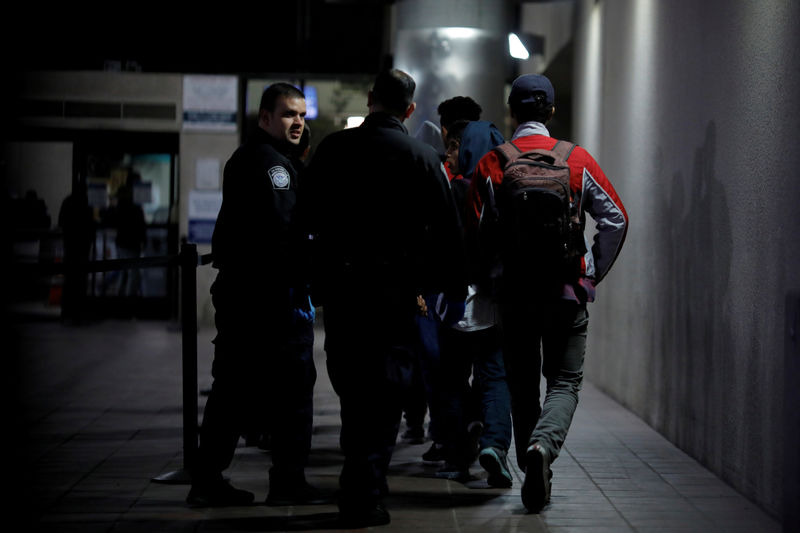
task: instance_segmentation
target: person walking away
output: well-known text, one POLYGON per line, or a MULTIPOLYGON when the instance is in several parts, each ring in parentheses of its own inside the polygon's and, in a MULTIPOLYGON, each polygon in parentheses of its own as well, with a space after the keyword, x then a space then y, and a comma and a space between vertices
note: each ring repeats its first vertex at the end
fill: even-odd
MULTIPOLYGON (((447 439, 445 446, 446 464, 437 475, 462 480, 470 480, 469 467, 477 457, 488 474, 487 481, 490 487, 509 488, 512 484, 512 477, 507 465, 507 456, 511 442, 511 403, 502 355, 501 334, 495 301, 479 291, 475 246, 467 242, 467 269, 470 282, 464 318, 451 328, 444 328, 441 335, 443 378, 438 386, 442 390, 444 410, 442 418, 445 424, 444 433, 447 439)), ((458 120, 449 125, 447 139, 447 153, 449 168, 456 177, 450 182, 458 204, 465 210, 468 188, 478 161, 494 147, 504 142, 503 136, 491 122, 458 120)))
MULTIPOLYGON (((432 383, 441 380, 442 367, 441 363, 440 338, 442 325, 434 312, 427 316, 421 316, 417 318, 420 338, 419 363, 429 409, 429 434, 433 442, 422 455, 423 462, 432 465, 445 461, 445 447, 444 443, 447 438, 442 427, 444 423, 442 419, 442 391, 435 388, 432 383)), ((468 96, 455 96, 441 102, 437 108, 439 119, 439 131, 442 142, 446 147, 448 131, 456 121, 476 121, 480 119, 482 108, 475 100, 468 96)), ((457 188, 459 182, 453 172, 445 154, 444 167, 451 184, 457 188)), ((426 306, 432 309, 435 305, 436 294, 422 295, 426 306)), ((443 472, 449 472, 450 465, 445 464, 443 472)), ((458 203, 460 209, 463 204, 458 203)))
POLYGON ((495 280, 504 338, 503 352, 512 401, 513 430, 519 466, 526 472, 521 494, 526 509, 538 513, 550 500, 552 465, 559 454, 572 421, 582 383, 588 321, 587 303, 594 301, 596 285, 605 278, 621 251, 628 227, 628 216, 619 195, 594 158, 584 148, 550 137, 546 125, 554 113, 555 92, 549 79, 541 75, 522 75, 513 82, 508 101, 512 122, 516 128, 511 141, 486 154, 479 162, 469 189, 469 226, 481 239, 481 248, 497 250, 503 274, 495 280), (596 223, 597 233, 588 251, 584 234, 586 212, 596 223), (547 387, 543 405, 539 395, 540 372, 546 379, 547 387), (527 173, 539 169, 549 178, 537 181, 527 173), (544 182, 554 184, 554 188, 542 193, 544 182), (555 208, 547 199, 559 198, 555 208), (545 216, 551 209, 554 219, 545 216), (512 194, 518 184, 520 194, 512 194))

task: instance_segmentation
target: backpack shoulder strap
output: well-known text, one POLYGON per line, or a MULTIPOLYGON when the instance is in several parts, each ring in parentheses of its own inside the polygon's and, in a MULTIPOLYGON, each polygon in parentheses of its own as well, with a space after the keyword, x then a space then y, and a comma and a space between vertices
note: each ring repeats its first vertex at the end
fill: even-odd
POLYGON ((501 160, 504 164, 512 161, 516 159, 522 152, 515 144, 509 141, 494 147, 493 150, 501 156, 501 160))
POLYGON ((558 140, 554 146, 551 150, 566 162, 577 145, 569 142, 568 141, 558 140))

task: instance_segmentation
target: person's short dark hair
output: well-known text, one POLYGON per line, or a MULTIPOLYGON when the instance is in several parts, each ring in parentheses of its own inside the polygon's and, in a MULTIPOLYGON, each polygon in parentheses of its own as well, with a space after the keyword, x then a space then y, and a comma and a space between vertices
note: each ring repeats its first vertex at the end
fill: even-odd
POLYGON ((416 84, 413 78, 406 73, 397 69, 388 69, 380 72, 376 78, 372 88, 372 96, 374 101, 379 104, 388 112, 399 115, 404 114, 413 101, 416 84))
POLYGON ((304 93, 296 87, 288 83, 282 82, 278 82, 269 86, 262 94, 262 95, 259 107, 259 111, 265 110, 270 112, 274 111, 277 99, 281 96, 284 96, 288 98, 298 98, 305 99, 304 93))
POLYGON ((447 130, 447 141, 455 140, 460 142, 464 131, 466 127, 471 121, 462 119, 453 122, 447 130))
POLYGON ((511 103, 510 108, 512 113, 519 123, 534 121, 542 123, 546 123, 550 118, 554 106, 546 101, 544 95, 539 101, 528 103, 511 103))
POLYGON ((440 119, 440 125, 449 130, 456 120, 464 120, 473 121, 480 120, 482 110, 481 106, 470 97, 466 96, 456 96, 440 103, 437 109, 440 119))

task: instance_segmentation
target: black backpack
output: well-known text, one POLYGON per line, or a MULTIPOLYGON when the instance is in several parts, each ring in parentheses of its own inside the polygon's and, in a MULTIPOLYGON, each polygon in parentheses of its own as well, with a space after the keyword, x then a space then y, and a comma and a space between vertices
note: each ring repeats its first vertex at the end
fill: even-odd
POLYGON ((481 219, 479 235, 479 246, 484 262, 485 281, 497 297, 505 286, 515 294, 528 296, 559 297, 565 283, 577 280, 580 272, 580 259, 586 252, 580 209, 572 196, 570 186, 570 172, 567 161, 576 145, 559 140, 552 150, 536 149, 523 153, 514 143, 508 142, 494 148, 504 165, 503 183, 494 191, 489 179, 489 192, 481 219))

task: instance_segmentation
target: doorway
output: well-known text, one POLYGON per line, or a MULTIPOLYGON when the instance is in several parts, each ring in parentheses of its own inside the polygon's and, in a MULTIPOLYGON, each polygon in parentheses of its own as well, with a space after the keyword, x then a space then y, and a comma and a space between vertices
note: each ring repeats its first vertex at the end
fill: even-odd
MULTIPOLYGON (((86 185, 90 204, 94 210, 96 229, 90 260, 101 260, 164 256, 178 254, 177 197, 178 134, 127 132, 94 132, 77 136, 74 142, 73 184, 82 179, 86 185)), ((174 267, 157 266, 144 268, 92 273, 88 283, 87 306, 95 315, 108 317, 169 319, 177 317, 177 271, 174 267)))

